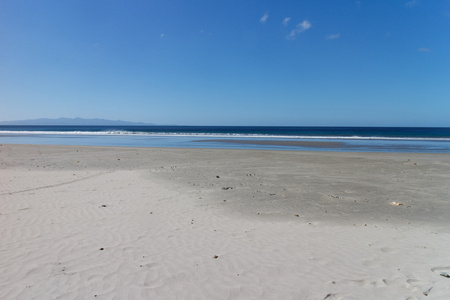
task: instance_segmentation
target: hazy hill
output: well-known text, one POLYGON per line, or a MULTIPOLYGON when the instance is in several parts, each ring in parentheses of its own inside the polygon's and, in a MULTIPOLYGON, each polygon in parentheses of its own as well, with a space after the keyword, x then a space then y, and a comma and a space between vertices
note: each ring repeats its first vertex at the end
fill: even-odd
POLYGON ((120 125, 124 126, 129 125, 139 126, 140 125, 155 125, 150 123, 136 122, 130 122, 118 120, 109 120, 94 118, 96 119, 71 118, 60 118, 56 119, 40 118, 41 119, 24 120, 8 121, 0 122, 0 125, 57 125, 61 126, 66 125, 89 125, 93 126, 98 125, 96 126, 107 125, 120 125))

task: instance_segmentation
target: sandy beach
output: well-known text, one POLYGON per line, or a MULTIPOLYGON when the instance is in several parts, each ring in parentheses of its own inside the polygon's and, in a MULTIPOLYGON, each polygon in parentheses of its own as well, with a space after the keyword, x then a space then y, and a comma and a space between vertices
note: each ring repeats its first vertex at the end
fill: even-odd
POLYGON ((450 154, 320 152, 200 149, 12 145, 2 144, 0 151, 0 299, 398 299, 450 299, 450 256, 450 154))

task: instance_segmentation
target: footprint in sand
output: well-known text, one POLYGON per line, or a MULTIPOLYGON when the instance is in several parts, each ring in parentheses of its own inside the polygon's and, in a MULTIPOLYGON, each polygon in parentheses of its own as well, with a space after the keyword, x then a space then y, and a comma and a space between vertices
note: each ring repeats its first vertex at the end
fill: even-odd
POLYGON ((379 249, 384 253, 392 253, 396 251, 392 248, 387 247, 383 247, 379 249))
POLYGON ((361 279, 359 280, 356 279, 352 280, 343 280, 339 282, 336 283, 341 284, 349 284, 354 286, 365 287, 385 287, 389 285, 387 280, 385 279, 361 279))
POLYGON ((167 274, 158 264, 154 263, 147 263, 142 266, 143 270, 144 273, 145 271, 144 279, 143 277, 144 281, 143 283, 145 287, 150 288, 156 288, 162 286, 164 283, 164 279, 166 274, 167 274))
POLYGON ((431 269, 431 271, 437 273, 442 276, 450 279, 450 266, 447 266, 443 267, 435 267, 431 269))
POLYGON ((408 279, 407 282, 409 284, 413 287, 413 291, 415 290, 419 290, 424 294, 422 295, 428 296, 433 287, 433 283, 428 282, 415 279, 408 279))

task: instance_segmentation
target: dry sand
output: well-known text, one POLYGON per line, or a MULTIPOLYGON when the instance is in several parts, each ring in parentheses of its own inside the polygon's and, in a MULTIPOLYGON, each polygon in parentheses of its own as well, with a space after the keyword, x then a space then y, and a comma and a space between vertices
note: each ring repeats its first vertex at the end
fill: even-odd
POLYGON ((441 275, 450 271, 450 154, 399 154, 188 149, 128 148, 61 146, 9 145, 2 144, 0 151, 0 299, 450 299, 450 279, 441 275))

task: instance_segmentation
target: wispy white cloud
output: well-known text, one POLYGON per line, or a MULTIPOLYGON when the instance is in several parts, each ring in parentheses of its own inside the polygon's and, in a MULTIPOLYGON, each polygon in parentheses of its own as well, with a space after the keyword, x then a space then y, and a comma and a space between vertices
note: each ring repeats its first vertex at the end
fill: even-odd
POLYGON ((266 12, 260 19, 261 24, 262 23, 265 23, 267 20, 269 16, 266 12))
POLYGON ((160 36, 160 38, 164 38, 165 36, 165 34, 163 32, 160 36))
POLYGON ((290 17, 285 17, 287 18, 284 18, 282 24, 283 22, 284 27, 285 25, 286 27, 291 19, 290 17))
POLYGON ((422 52, 431 52, 431 49, 430 48, 422 47, 417 49, 419 50, 417 51, 422 52))
POLYGON ((292 40, 296 38, 297 34, 301 33, 311 28, 311 26, 312 26, 310 22, 306 20, 305 20, 301 23, 297 24, 296 28, 291 31, 286 37, 287 39, 291 39, 292 40))
POLYGON ((417 0, 410 0, 412 1, 408 1, 405 5, 405 6, 410 7, 414 6, 415 4, 416 6, 417 0))
POLYGON ((340 36, 339 32, 338 34, 330 34, 326 36, 326 39, 332 40, 334 39, 338 39, 340 36))

